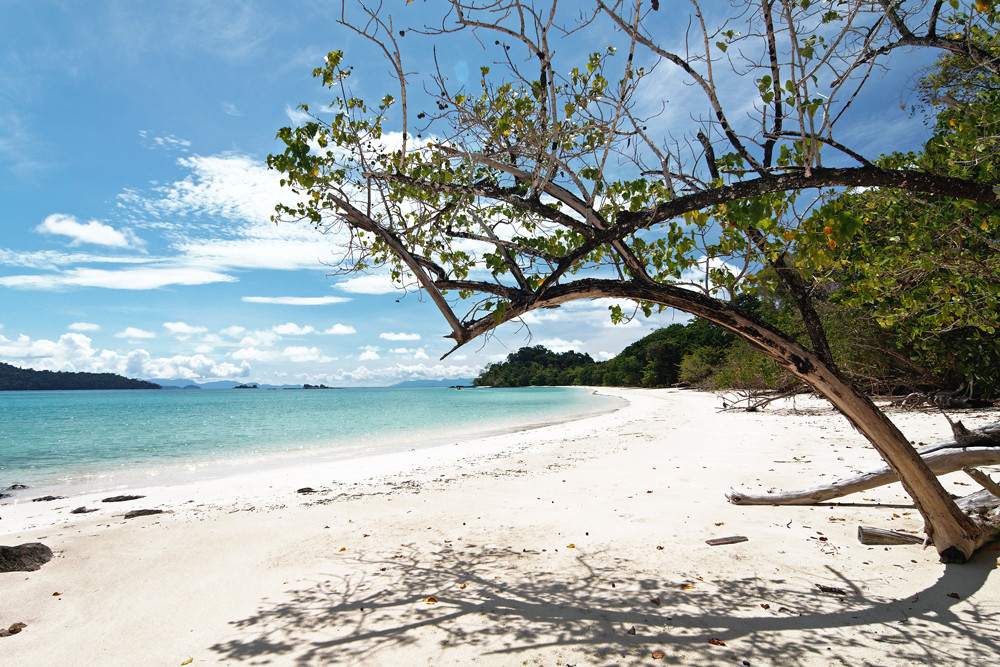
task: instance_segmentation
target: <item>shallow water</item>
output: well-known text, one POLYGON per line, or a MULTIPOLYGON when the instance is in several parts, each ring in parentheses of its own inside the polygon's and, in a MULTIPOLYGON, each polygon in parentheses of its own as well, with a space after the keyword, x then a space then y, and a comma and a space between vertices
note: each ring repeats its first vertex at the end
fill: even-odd
POLYGON ((128 477, 161 475, 172 470, 220 470, 226 467, 284 461, 304 456, 340 459, 408 450, 515 428, 541 425, 613 409, 619 401, 581 388, 470 389, 425 388, 372 388, 368 389, 0 392, 0 490, 18 482, 36 489, 65 485, 112 488, 128 477))

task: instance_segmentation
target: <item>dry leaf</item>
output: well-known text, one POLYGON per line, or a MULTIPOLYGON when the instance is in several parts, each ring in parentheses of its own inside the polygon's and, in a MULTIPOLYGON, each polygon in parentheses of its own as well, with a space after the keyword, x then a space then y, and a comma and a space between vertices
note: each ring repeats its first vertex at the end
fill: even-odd
POLYGON ((714 525, 718 527, 724 525, 724 522, 716 522, 714 525))
POLYGON ((190 664, 193 662, 193 658, 189 658, 181 663, 179 664, 183 665, 181 666, 190 664))
POLYGON ((467 588, 467 584, 463 583, 462 585, 461 583, 460 589, 464 589, 463 590, 467 588))
POLYGON ((959 594, 955 593, 951 593, 947 594, 948 597, 956 599, 960 599, 960 598, 959 594))
POLYGON ((654 659, 661 659, 665 657, 665 653, 657 651, 652 653, 651 656, 654 659))
POLYGON ((834 522, 843 522, 847 520, 845 518, 837 517, 829 517, 829 521, 834 522))
POLYGON ((662 550, 665 548, 662 546, 657 546, 656 549, 658 550, 662 550))
POLYGON ((715 638, 708 639, 708 643, 713 645, 720 646, 726 646, 725 642, 719 639, 715 638))
POLYGON ((655 605, 660 605, 661 603, 661 599, 660 597, 650 598, 650 602, 655 605))
POLYGON ((761 603, 760 605, 762 608, 766 610, 770 608, 770 605, 766 603, 761 603))
POLYGON ((566 548, 575 548, 575 543, 572 543, 568 545, 567 546, 566 548))
POLYGON ((633 636, 636 635, 636 631, 634 626, 632 626, 626 633, 633 636))
POLYGON ((693 589, 695 586, 692 584, 685 584, 681 585, 681 590, 686 590, 693 589))
POLYGON ((433 596, 428 596, 425 600, 426 603, 429 604, 437 603, 438 601, 436 597, 432 595, 433 596))
POLYGON ((338 550, 341 552, 346 551, 346 547, 342 547, 338 550))
POLYGON ((61 592, 55 592, 51 595, 56 596, 61 596, 61 592))

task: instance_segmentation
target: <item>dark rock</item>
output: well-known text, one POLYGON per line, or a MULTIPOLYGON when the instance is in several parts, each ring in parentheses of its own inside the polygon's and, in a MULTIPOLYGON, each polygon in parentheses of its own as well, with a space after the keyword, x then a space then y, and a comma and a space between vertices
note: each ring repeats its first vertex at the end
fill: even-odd
POLYGON ((32 499, 32 502, 37 502, 52 501, 66 498, 63 496, 57 496, 49 495, 41 497, 32 499))
POLYGON ((25 623, 21 622, 18 622, 13 624, 6 629, 0 629, 0 637, 5 637, 20 633, 25 627, 27 627, 25 623))
POLYGON ((22 484, 13 484, 12 486, 8 487, 7 491, 8 490, 24 490, 28 488, 26 485, 22 484))
POLYGON ((296 492, 300 494, 308 494, 315 493, 318 491, 317 490, 311 487, 305 487, 298 489, 296 492))
POLYGON ((103 499, 102 502, 106 503, 117 502, 122 502, 135 500, 140 499, 146 497, 142 495, 120 495, 118 496, 114 496, 103 499))
POLYGON ((88 508, 84 506, 74 509, 69 513, 76 514, 82 514, 95 512, 99 510, 95 508, 88 508))
POLYGON ((139 510, 133 510, 125 513, 124 518, 127 519, 139 517, 164 513, 164 510, 160 509, 141 509, 139 510))
POLYGON ((17 546, 0 546, 0 572, 33 571, 40 569, 42 565, 52 559, 53 554, 50 548, 43 544, 37 542, 24 544, 17 546))
POLYGON ((3 499, 12 497, 12 494, 9 494, 0 492, 0 499, 3 499))

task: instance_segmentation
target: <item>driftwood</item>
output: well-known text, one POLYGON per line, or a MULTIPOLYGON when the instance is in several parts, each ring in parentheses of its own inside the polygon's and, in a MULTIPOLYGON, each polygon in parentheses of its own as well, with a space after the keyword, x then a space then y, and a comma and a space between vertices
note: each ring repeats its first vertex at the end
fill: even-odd
POLYGON ((977 469, 966 466, 963 467, 963 471, 983 487, 987 491, 996 496, 1000 496, 1000 486, 987 475, 981 471, 977 469))
POLYGON ((903 532, 867 526, 858 526, 858 538, 860 543, 866 545, 895 545, 924 544, 924 538, 920 536, 903 532))
MULTIPOLYGON (((1000 421, 972 431, 968 430, 958 421, 951 425, 956 436, 919 448, 917 451, 935 475, 941 475, 972 466, 1000 464, 1000 421)), ((755 492, 733 489, 726 495, 731 503, 746 505, 804 505, 813 504, 878 487, 898 481, 898 476, 887 465, 876 470, 829 484, 798 491, 785 491, 755 492)))

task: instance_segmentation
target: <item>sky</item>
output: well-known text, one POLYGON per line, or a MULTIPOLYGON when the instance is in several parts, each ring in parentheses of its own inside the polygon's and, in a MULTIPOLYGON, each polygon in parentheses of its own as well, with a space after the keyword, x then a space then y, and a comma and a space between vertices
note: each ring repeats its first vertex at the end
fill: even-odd
MULTIPOLYGON (((339 386, 380 386, 406 380, 470 377, 524 345, 543 345, 557 352, 573 349, 605 360, 654 329, 688 319, 673 311, 612 326, 606 302, 577 302, 535 313, 441 359, 452 346, 444 319, 428 299, 395 291, 383 275, 339 275, 331 241, 307 226, 270 222, 275 203, 287 196, 265 164, 267 155, 281 150, 274 133, 301 120, 298 104, 322 106, 331 96, 311 75, 328 51, 342 48, 359 67, 359 85, 367 95, 392 90, 393 82, 374 48, 338 23, 339 2, 207 1, 63 2, 0 0, 0 362, 37 369, 117 373, 138 378, 174 378, 203 382, 223 379, 280 384, 322 383, 339 386)), ((920 121, 899 112, 899 80, 858 105, 854 137, 870 143, 905 134, 918 141, 925 134, 920 121)), ((401 19, 421 19, 427 3, 400 3, 401 19)), ((469 63, 447 53, 457 73, 476 66, 474 43, 468 42, 469 63)))

